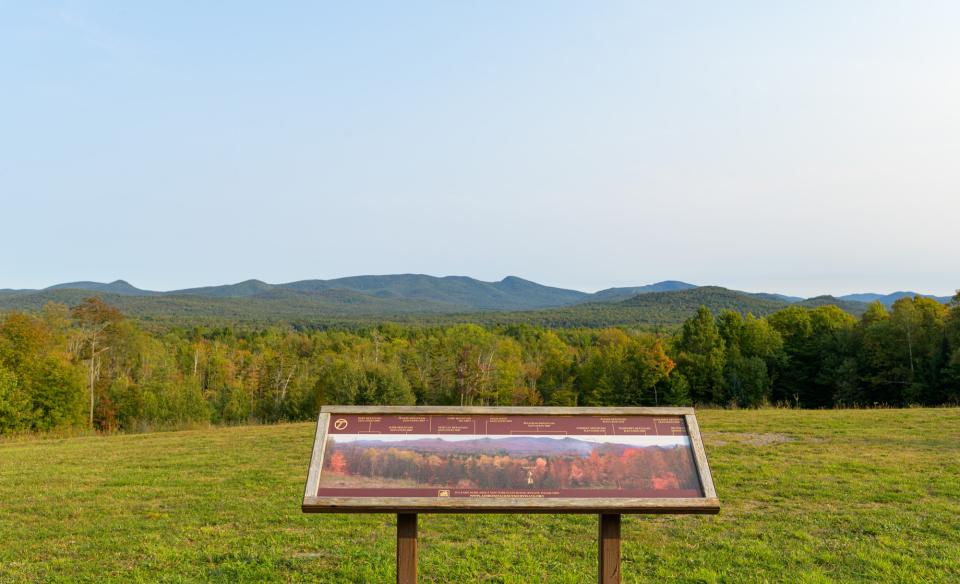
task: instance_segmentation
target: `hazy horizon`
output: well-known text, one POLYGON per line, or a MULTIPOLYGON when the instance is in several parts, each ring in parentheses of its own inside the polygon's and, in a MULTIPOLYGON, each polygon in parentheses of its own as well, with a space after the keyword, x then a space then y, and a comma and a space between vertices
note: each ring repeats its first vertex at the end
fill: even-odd
POLYGON ((81 1, 0 4, 0 67, 5 72, 0 104, 1 288, 40 288, 60 282, 125 280, 144 289, 167 290, 259 279, 272 283, 367 274, 415 273, 465 275, 491 282, 511 274, 545 284, 586 291, 671 280, 801 296, 906 290, 949 296, 960 286, 955 217, 960 216, 960 100, 958 2, 817 1, 792 5, 763 2, 607 3, 550 2, 461 4, 440 2, 336 4, 290 2, 258 5, 90 3, 81 1))
MULTIPOLYGON (((448 274, 444 275, 424 274, 415 274, 408 271, 395 274, 354 274, 324 278, 303 278, 274 282, 269 282, 260 278, 247 278, 235 281, 198 284, 175 288, 155 288, 142 286, 125 278, 115 278, 100 280, 85 279, 69 281, 60 281, 32 288, 16 288, 0 284, 0 289, 33 289, 40 290, 53 286, 75 282, 91 282, 107 284, 117 281, 124 281, 141 290, 152 292, 170 292, 179 290, 236 284, 252 280, 256 280, 273 285, 285 284, 299 281, 318 280, 330 280, 358 276, 372 276, 376 277, 398 275, 422 275, 440 278, 447 277, 467 277, 486 282, 496 282, 509 277, 517 277, 525 279, 530 279, 518 274, 511 274, 491 280, 484 280, 465 274, 448 274)), ((960 291, 960 288, 941 293, 917 288, 903 287, 893 290, 859 290, 847 292, 826 291, 822 293, 806 296, 810 297, 826 295, 841 296, 850 294, 869 293, 875 293, 885 295, 900 292, 912 292, 937 296, 951 296, 960 291)), ((699 286, 718 286, 730 289, 736 289, 731 286, 717 283, 701 283, 691 282, 674 278, 649 282, 643 282, 592 289, 586 289, 561 286, 547 282, 535 282, 547 286, 570 289, 588 293, 594 293, 608 288, 625 287, 637 287, 654 284, 666 281, 678 281, 699 286)), ((788 291, 776 290, 739 290, 752 293, 776 293, 788 295, 795 295, 788 291)))
MULTIPOLYGON (((399 272, 395 274, 352 274, 322 278, 302 278, 280 281, 268 281, 261 278, 252 277, 234 281, 193 284, 181 287, 158 288, 142 286, 125 278, 93 279, 65 280, 34 287, 17 288, 0 284, 0 289, 33 289, 40 290, 53 286, 75 282, 91 282, 107 284, 117 281, 124 281, 141 290, 153 292, 170 292, 178 290, 237 284, 247 281, 255 280, 274 285, 313 280, 331 280, 359 276, 423 275, 437 278, 452 277, 466 277, 487 282, 497 282, 509 277, 517 277, 530 280, 520 274, 509 274, 498 278, 487 280, 466 274, 445 274, 441 275, 406 272, 399 272)), ((741 289, 719 283, 701 283, 673 278, 646 282, 640 282, 588 289, 564 286, 547 282, 537 281, 536 283, 548 286, 568 289, 591 293, 610 288, 625 287, 639 287, 667 281, 678 281, 699 286, 718 286, 753 293, 776 293, 788 295, 803 296, 789 291, 769 289, 741 289)), ((958 292, 960 288, 941 292, 907 286, 891 290, 858 290, 838 292, 829 290, 805 296, 810 297, 826 295, 840 296, 863 293, 875 293, 885 295, 900 292, 912 292, 937 296, 952 296, 958 292)))

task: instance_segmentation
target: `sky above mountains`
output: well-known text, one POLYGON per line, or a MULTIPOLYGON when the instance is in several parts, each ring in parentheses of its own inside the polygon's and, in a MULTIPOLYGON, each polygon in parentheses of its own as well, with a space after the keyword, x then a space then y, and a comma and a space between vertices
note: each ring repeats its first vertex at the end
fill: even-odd
POLYGON ((126 279, 143 288, 164 290, 256 278, 277 282, 368 273, 467 274, 491 282, 511 273, 552 285, 588 291, 674 279, 803 296, 912 289, 949 296, 960 284, 955 219, 960 211, 960 101, 958 3, 816 2, 788 5, 758 1, 719 3, 444 2, 231 4, 86 2, 0 3, 0 123, 1 287, 38 288, 60 281, 126 279))

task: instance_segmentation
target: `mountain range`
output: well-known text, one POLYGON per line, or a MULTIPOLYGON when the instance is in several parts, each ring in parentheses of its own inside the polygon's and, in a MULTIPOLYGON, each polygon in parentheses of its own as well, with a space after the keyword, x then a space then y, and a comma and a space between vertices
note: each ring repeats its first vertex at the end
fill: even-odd
MULTIPOLYGON (((365 275, 326 280, 305 280, 279 284, 270 284, 254 279, 232 284, 184 289, 163 292, 139 289, 123 280, 106 283, 84 281, 58 284, 39 290, 0 290, 0 297, 9 296, 38 295, 63 290, 75 290, 125 296, 164 297, 245 298, 282 298, 289 294, 329 296, 330 292, 354 292, 370 297, 389 300, 410 299, 426 303, 423 307, 429 309, 432 302, 452 308, 470 310, 517 310, 574 304, 589 298, 591 294, 574 290, 550 287, 509 275, 499 282, 486 282, 463 276, 438 277, 415 274, 394 275, 365 275)), ((631 294, 611 292, 611 298, 626 297, 631 294)), ((340 300, 349 301, 349 294, 340 300)))
MULTIPOLYGON (((628 449, 638 448, 637 446, 612 442, 597 443, 569 437, 560 439, 532 436, 513 436, 500 438, 483 437, 475 439, 450 441, 439 438, 424 438, 396 441, 385 441, 373 439, 348 442, 338 445, 339 448, 394 448, 429 453, 480 453, 492 455, 505 453, 515 456, 550 455, 565 455, 588 456, 595 450, 619 454, 628 449)), ((652 446, 648 448, 668 449, 673 447, 652 446)))
MULTIPOLYGON (((714 286, 701 286, 679 281, 665 281, 643 286, 610 288, 593 293, 547 286, 511 275, 495 283, 462 276, 437 277, 417 274, 393 275, 365 275, 326 280, 304 280, 280 284, 249 280, 233 284, 166 291, 142 290, 121 279, 108 283, 84 281, 58 284, 39 290, 0 290, 0 309, 38 309, 50 301, 73 305, 94 294, 129 314, 149 319, 167 318, 313 322, 341 319, 397 317, 420 315, 445 315, 441 320, 484 320, 490 322, 533 322, 563 326, 584 326, 627 323, 632 324, 672 325, 690 316, 702 303, 715 311, 726 309, 762 316, 793 304, 810 307, 832 304, 858 316, 870 302, 878 301, 890 307, 898 298, 916 295, 912 292, 897 292, 885 295, 872 293, 854 294, 839 297, 825 296, 806 299, 776 293, 751 293, 714 286)), ((932 297, 941 302, 948 302, 950 297, 932 297)))

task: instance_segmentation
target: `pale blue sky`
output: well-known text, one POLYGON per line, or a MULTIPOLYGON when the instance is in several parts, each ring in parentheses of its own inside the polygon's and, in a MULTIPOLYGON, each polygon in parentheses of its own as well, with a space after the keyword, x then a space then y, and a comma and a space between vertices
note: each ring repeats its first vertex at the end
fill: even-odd
POLYGON ((511 273, 549 284, 587 290, 671 279, 804 295, 909 289, 945 294, 960 286, 960 2, 559 2, 38 2, 0 1, 0 287, 40 287, 67 280, 123 278, 144 288, 167 289, 260 278, 272 282, 372 273, 462 274, 493 281, 511 273))

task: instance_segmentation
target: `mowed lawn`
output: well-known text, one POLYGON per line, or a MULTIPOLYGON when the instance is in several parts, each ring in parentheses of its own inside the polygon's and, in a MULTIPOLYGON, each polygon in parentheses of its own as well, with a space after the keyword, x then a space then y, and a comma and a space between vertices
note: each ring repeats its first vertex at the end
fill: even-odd
MULTIPOLYGON (((391 582, 394 577, 395 516, 388 515, 302 515, 299 508, 314 429, 313 423, 118 436, 0 442, 0 581, 227 581, 391 582)), ((717 516, 626 516, 623 527, 623 580, 678 582, 960 582, 960 409, 797 411, 793 410, 701 411, 699 417, 723 511, 717 516)), ((420 515, 420 573, 422 582, 590 582, 596 580, 596 517, 589 515, 420 515)))

